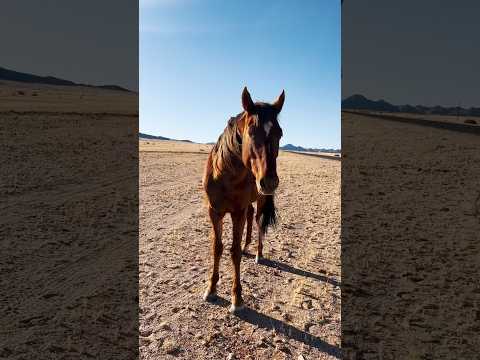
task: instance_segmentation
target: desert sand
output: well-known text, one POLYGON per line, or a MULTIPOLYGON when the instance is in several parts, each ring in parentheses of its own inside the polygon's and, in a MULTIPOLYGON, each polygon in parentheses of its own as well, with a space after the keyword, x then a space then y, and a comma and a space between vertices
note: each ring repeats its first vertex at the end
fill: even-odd
POLYGON ((63 87, 7 82, 0 82, 0 127, 2 170, 0 178, 0 252, 0 293, 0 359, 62 359, 109 358, 134 359, 138 346, 138 274, 137 270, 138 182, 137 162, 138 152, 138 94, 81 87, 63 87))
POLYGON ((210 146, 180 142, 141 140, 140 145, 140 240, 139 248, 140 284, 140 354, 142 359, 331 359, 340 357, 340 349, 340 160, 280 152, 278 163, 280 186, 275 197, 280 219, 277 228, 269 231, 264 246, 265 264, 256 265, 253 256, 256 243, 256 226, 249 256, 242 256, 241 271, 243 295, 248 310, 238 316, 228 313, 231 283, 231 265, 229 251, 231 240, 231 219, 226 216, 223 237, 225 248, 220 267, 219 300, 213 304, 202 301, 210 260, 210 229, 201 182, 203 169, 210 146))
POLYGON ((478 359, 480 304, 478 275, 480 271, 480 187, 480 136, 476 134, 383 119, 342 112, 342 351, 347 359, 478 359))
POLYGON ((404 118, 416 119, 427 120, 437 122, 453 123, 462 124, 468 123, 468 121, 474 121, 475 123, 469 125, 478 126, 480 123, 480 118, 477 116, 456 116, 448 115, 426 114, 402 113, 390 113, 382 112, 368 111, 362 110, 361 112, 368 114, 380 115, 384 114, 386 115, 404 118))

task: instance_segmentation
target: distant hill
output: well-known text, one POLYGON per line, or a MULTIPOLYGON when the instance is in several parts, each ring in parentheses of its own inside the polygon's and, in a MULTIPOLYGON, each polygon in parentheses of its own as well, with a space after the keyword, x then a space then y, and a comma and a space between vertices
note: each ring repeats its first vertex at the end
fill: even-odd
POLYGON ((190 140, 181 140, 166 138, 168 137, 158 136, 152 135, 139 132, 139 139, 150 140, 163 140, 178 141, 182 142, 195 143, 190 140))
POLYGON ((160 136, 156 136, 143 133, 140 132, 139 134, 139 138, 141 139, 154 140, 173 140, 168 138, 160 136))
MULTIPOLYGON (((291 144, 288 144, 279 148, 282 150, 296 151, 311 152, 336 153, 340 153, 340 149, 312 148, 305 148, 300 146, 296 146, 291 144)), ((166 137, 160 136, 156 136, 148 134, 143 133, 139 132, 139 139, 148 140, 164 140, 177 141, 195 143, 190 140, 183 140, 171 139, 166 137)), ((215 142, 210 142, 205 145, 215 145, 215 142)))
POLYGON ((97 86, 85 84, 77 83, 71 81, 58 78, 50 76, 41 76, 25 73, 15 71, 0 67, 0 80, 14 81, 19 82, 41 84, 53 85, 72 86, 80 86, 96 88, 129 92, 132 92, 127 89, 117 85, 103 85, 97 86))
POLYGON ((280 149, 284 150, 295 151, 306 151, 306 149, 300 146, 296 146, 291 144, 287 144, 285 145, 280 147, 280 149))
POLYGON ((356 94, 342 100, 342 109, 378 111, 389 112, 394 113, 399 112, 403 113, 426 114, 444 115, 457 116, 457 115, 464 116, 480 116, 480 108, 478 107, 465 108, 459 107, 445 107, 437 105, 438 106, 429 107, 421 105, 394 105, 389 103, 384 100, 379 100, 377 101, 371 100, 362 95, 356 94))
POLYGON ((296 146, 291 144, 287 144, 279 148, 282 150, 293 151, 312 152, 334 153, 338 153, 341 151, 338 149, 316 148, 305 148, 301 146, 296 146))
POLYGON ((362 95, 357 94, 347 98, 342 101, 342 109, 349 109, 368 110, 377 111, 396 112, 397 108, 393 105, 383 100, 375 101, 368 99, 362 95))

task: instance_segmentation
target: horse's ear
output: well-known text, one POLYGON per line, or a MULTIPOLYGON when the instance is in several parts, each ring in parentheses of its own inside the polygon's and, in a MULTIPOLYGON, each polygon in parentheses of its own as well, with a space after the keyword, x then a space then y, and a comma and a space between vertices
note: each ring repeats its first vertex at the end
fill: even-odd
POLYGON ((275 107, 278 113, 280 113, 284 104, 285 98, 285 93, 283 89, 282 92, 278 98, 273 105, 273 107, 275 107))
POLYGON ((250 94, 247 89, 247 87, 244 87, 242 94, 242 105, 245 111, 249 113, 254 113, 255 107, 255 105, 252 100, 250 94))

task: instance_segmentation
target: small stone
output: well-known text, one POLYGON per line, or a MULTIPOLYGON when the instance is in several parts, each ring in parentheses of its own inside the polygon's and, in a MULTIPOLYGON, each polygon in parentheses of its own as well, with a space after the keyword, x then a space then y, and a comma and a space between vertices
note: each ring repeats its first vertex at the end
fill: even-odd
POLYGON ((168 330, 172 330, 171 329, 170 325, 166 322, 165 321, 159 324, 160 329, 166 330, 170 331, 168 330))
POLYGON ((235 358, 233 353, 229 353, 226 359, 229 360, 233 360, 235 358))
POLYGON ((297 359, 298 360, 308 360, 301 354, 300 354, 297 359))
POLYGON ((162 346, 162 349, 168 354, 175 354, 179 352, 180 350, 179 346, 171 339, 166 339, 168 340, 165 340, 162 346))
POLYGON ((261 337, 258 341, 257 339, 256 346, 261 347, 266 347, 268 346, 266 337, 261 337))
POLYGON ((141 346, 148 346, 152 341, 152 339, 148 337, 144 338, 145 337, 140 337, 140 341, 139 341, 141 346))
POLYGON ((142 329, 144 330, 140 330, 140 336, 145 338, 148 337, 152 334, 152 330, 150 329, 142 329))
POLYGON ((275 343, 285 343, 285 340, 278 336, 275 336, 273 340, 275 343))
POLYGON ((307 300, 302 303, 302 308, 305 309, 312 309, 313 307, 312 300, 307 300))
POLYGON ((291 351, 284 345, 280 345, 276 347, 276 349, 286 354, 287 354, 291 355, 291 351))

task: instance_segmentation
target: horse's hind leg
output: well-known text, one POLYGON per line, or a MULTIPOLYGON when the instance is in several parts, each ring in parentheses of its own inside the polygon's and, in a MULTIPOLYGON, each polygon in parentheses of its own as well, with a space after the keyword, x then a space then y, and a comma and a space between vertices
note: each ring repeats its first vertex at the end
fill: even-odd
POLYGON ((216 295, 216 286, 219 279, 219 265, 223 249, 222 239, 223 219, 224 214, 219 214, 209 207, 209 214, 210 218, 213 228, 211 235, 211 249, 213 260, 213 265, 211 269, 208 286, 204 295, 204 300, 208 300, 213 299, 216 295))
POLYGON ((233 238, 231 250, 231 257, 233 265, 234 273, 232 288, 232 298, 230 310, 231 312, 235 312, 240 311, 243 307, 243 302, 241 294, 240 269, 240 264, 242 255, 241 250, 241 243, 243 231, 247 215, 247 209, 231 213, 233 228, 233 238))
POLYGON ((253 205, 250 204, 247 211, 247 223, 246 238, 244 246, 242 251, 245 255, 247 252, 248 247, 251 242, 252 233, 253 221, 254 213, 254 209, 253 205))

